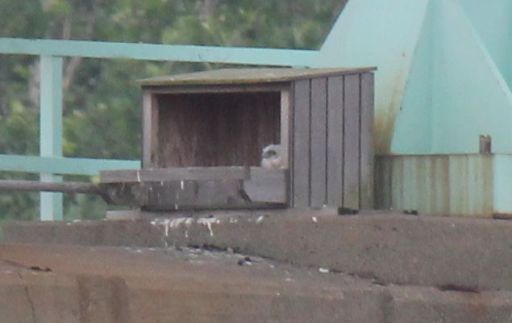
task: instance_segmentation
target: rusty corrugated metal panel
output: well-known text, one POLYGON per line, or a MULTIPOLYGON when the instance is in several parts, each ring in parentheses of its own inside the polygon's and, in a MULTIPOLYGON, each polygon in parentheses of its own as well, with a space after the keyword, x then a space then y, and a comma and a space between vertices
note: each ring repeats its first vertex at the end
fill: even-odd
POLYGON ((492 216, 494 212, 494 178, 493 155, 466 154, 462 155, 423 155, 405 156, 401 155, 389 156, 381 156, 377 157, 376 184, 377 207, 385 209, 406 210, 412 210, 427 214, 487 216, 492 216))

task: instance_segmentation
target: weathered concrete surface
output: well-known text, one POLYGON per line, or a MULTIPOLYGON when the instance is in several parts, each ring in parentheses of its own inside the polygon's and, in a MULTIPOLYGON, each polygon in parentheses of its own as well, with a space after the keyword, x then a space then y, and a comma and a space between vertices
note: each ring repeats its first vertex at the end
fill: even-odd
POLYGON ((62 223, 12 223, 4 227, 5 241, 16 242, 77 244, 84 245, 135 246, 159 247, 172 246, 206 246, 224 249, 230 248, 243 253, 265 257, 304 266, 321 267, 385 283, 442 287, 447 289, 480 290, 512 290, 512 222, 500 220, 465 218, 418 216, 394 214, 381 214, 350 216, 337 216, 327 210, 315 212, 254 212, 242 215, 235 212, 226 213, 196 214, 193 218, 181 217, 131 221, 109 221, 62 223))
POLYGON ((342 274, 322 273, 315 269, 298 269, 291 266, 252 257, 249 263, 239 264, 244 255, 190 250, 178 251, 172 248, 158 250, 127 248, 46 246, 3 244, 0 248, 0 322, 227 322, 370 322, 375 323, 408 322, 510 322, 512 311, 512 292, 483 292, 479 293, 445 292, 433 288, 393 286, 378 286, 367 280, 356 279, 342 274))

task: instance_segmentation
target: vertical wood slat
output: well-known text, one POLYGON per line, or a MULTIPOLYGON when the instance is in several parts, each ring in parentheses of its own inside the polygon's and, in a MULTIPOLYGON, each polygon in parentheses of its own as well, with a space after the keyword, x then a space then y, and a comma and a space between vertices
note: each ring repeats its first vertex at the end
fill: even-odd
POLYGON ((344 183, 343 188, 344 194, 343 203, 343 207, 353 209, 359 209, 360 205, 359 200, 359 185, 360 175, 359 171, 360 159, 360 116, 359 112, 360 106, 360 75, 354 74, 350 74, 345 77, 344 90, 344 173, 343 177, 344 183))
POLYGON ((361 118, 360 122, 361 126, 360 133, 360 150, 361 154, 360 161, 360 208, 365 209, 370 209, 374 207, 374 175, 374 140, 373 128, 374 116, 374 79, 372 73, 364 73, 361 77, 361 96, 361 110, 360 114, 361 118))
POLYGON ((280 120, 280 138, 279 142, 281 147, 281 162, 288 170, 290 166, 289 161, 290 146, 291 144, 290 138, 291 124, 292 123, 290 119, 291 115, 290 113, 291 111, 290 105, 291 101, 290 96, 290 89, 281 91, 281 96, 280 103, 281 101, 280 120))
POLYGON ((310 80, 301 80, 294 83, 294 96, 293 131, 294 135, 293 146, 293 169, 292 173, 293 181, 293 207, 304 208, 309 206, 310 174, 310 80))
POLYGON ((150 168, 154 166, 157 162, 153 156, 153 151, 156 147, 158 143, 158 112, 157 101, 154 97, 153 93, 149 91, 145 91, 143 94, 143 140, 142 155, 143 153, 142 164, 142 168, 150 168))
POLYGON ((342 76, 328 78, 327 103, 327 204, 334 207, 338 206, 342 206, 343 200, 343 106, 344 78, 342 76))
POLYGON ((326 142, 327 138, 326 133, 327 107, 326 93, 327 91, 327 81, 324 77, 311 80, 311 126, 310 131, 311 135, 311 146, 310 150, 311 154, 311 171, 310 206, 313 208, 321 208, 326 202, 326 142))

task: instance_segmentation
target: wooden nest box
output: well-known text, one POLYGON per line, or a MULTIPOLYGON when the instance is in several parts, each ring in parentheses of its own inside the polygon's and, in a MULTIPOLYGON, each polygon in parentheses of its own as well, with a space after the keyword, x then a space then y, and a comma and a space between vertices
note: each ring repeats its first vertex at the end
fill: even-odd
MULTIPOLYGON (((355 209, 370 207, 372 202, 373 135, 373 69, 312 69, 264 68, 260 69, 227 69, 170 76, 142 80, 143 96, 143 169, 138 174, 154 182, 162 181, 160 191, 147 198, 145 207, 149 209, 189 208, 243 208, 266 207, 318 208, 328 206, 355 209), (168 180, 176 182, 171 186, 162 184, 168 180), (269 163, 262 167, 262 159, 269 163)), ((152 190, 158 191, 159 184, 155 184, 152 190)))

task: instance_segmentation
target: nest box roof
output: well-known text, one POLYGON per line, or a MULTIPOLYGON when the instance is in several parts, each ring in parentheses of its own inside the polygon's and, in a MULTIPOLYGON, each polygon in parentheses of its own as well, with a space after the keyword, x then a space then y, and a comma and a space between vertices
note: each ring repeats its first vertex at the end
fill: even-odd
POLYGON ((376 70, 372 66, 365 68, 317 68, 313 69, 303 68, 239 68, 223 69, 208 71, 173 75, 144 79, 138 82, 143 86, 194 85, 248 84, 284 82, 293 80, 338 75, 357 73, 376 70))

